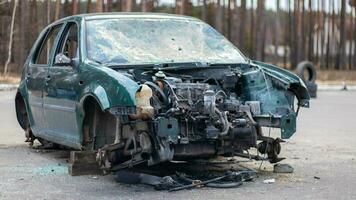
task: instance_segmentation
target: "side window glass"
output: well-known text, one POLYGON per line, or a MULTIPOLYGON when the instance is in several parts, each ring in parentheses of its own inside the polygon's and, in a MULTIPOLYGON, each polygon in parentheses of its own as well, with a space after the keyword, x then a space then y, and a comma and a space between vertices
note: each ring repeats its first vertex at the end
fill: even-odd
POLYGON ((64 34, 64 36, 60 46, 56 53, 57 56, 60 53, 64 54, 66 56, 71 59, 79 57, 78 40, 78 29, 76 24, 74 23, 69 23, 64 34))
POLYGON ((46 38, 42 44, 42 47, 40 48, 34 63, 37 64, 47 65, 48 63, 48 59, 50 55, 51 49, 53 48, 54 44, 54 42, 60 30, 61 26, 62 25, 58 25, 54 27, 53 27, 50 31, 46 38))

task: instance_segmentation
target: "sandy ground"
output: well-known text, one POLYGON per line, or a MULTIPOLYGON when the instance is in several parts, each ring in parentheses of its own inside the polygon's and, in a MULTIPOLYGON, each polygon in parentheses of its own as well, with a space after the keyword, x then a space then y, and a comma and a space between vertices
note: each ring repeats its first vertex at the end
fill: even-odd
MULTIPOLYGON (((0 92, 0 199, 169 199, 276 199, 356 199, 356 92, 320 92, 318 99, 312 100, 310 109, 301 109, 300 115, 298 119, 298 131, 287 143, 283 144, 282 156, 287 157, 283 163, 291 164, 296 171, 292 174, 272 174, 272 164, 264 163, 258 178, 236 189, 210 189, 206 188, 182 191, 171 193, 163 191, 156 191, 151 187, 143 185, 127 185, 116 183, 112 176, 86 176, 72 177, 68 175, 66 157, 57 152, 43 152, 28 148, 24 142, 24 134, 17 124, 13 104, 14 92, 0 92), (268 178, 275 178, 276 182, 272 184, 265 184, 261 182, 268 178)), ((256 162, 249 165, 257 169, 260 163, 256 162)))

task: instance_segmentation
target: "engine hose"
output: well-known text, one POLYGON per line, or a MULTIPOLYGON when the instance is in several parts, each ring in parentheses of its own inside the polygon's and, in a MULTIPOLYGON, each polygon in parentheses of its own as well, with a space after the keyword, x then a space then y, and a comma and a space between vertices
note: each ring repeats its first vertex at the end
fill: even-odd
POLYGON ((162 98, 165 105, 169 104, 168 103, 168 99, 167 97, 162 90, 158 85, 150 81, 145 81, 147 82, 143 83, 151 87, 156 91, 157 91, 162 98))
POLYGON ((177 107, 178 105, 179 98, 177 97, 172 87, 169 83, 170 82, 168 82, 165 80, 162 81, 168 86, 168 87, 171 93, 174 98, 174 103, 173 101, 174 104, 173 105, 177 107))
POLYGON ((238 182, 222 183, 207 183, 206 185, 207 187, 216 188, 234 188, 242 185, 244 183, 241 181, 236 181, 238 182))
POLYGON ((222 112, 217 108, 215 108, 215 111, 217 115, 218 115, 220 120, 223 124, 223 128, 222 132, 219 133, 220 136, 224 136, 227 135, 227 134, 229 130, 229 123, 227 117, 227 111, 223 112, 222 112))

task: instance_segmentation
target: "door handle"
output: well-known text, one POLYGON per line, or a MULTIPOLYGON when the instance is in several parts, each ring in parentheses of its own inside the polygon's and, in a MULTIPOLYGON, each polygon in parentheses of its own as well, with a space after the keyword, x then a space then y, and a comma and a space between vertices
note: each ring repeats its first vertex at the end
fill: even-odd
POLYGON ((48 82, 51 80, 51 76, 46 76, 45 81, 48 82))

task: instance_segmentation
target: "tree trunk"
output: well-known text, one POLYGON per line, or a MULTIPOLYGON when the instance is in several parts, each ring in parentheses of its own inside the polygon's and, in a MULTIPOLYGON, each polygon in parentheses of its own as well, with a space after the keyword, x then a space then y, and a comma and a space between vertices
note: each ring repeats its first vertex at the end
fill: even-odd
POLYGON ((250 57, 255 58, 255 50, 254 46, 255 36, 254 30, 255 28, 254 11, 253 4, 254 6, 254 0, 251 0, 251 6, 252 4, 251 13, 251 18, 250 35, 251 39, 250 44, 250 57))
POLYGON ((322 5, 321 9, 322 11, 321 16, 322 14, 321 19, 322 17, 321 24, 321 37, 320 39, 321 43, 321 47, 320 64, 320 68, 323 69, 325 68, 324 54, 325 50, 325 2, 323 1, 321 1, 321 7, 322 5))
POLYGON ((320 4, 320 0, 317 0, 316 19, 316 49, 315 60, 315 64, 318 64, 319 63, 319 59, 320 51, 319 53, 320 47, 320 19, 319 21, 320 15, 320 10, 319 6, 320 4))
POLYGON ((154 7, 154 0, 142 0, 141 3, 141 8, 143 12, 152 12, 154 7))
MULTIPOLYGON (((287 0, 288 8, 288 34, 285 34, 285 40, 284 57, 284 66, 286 69, 288 68, 287 63, 287 53, 291 54, 292 42, 292 23, 291 4, 290 0, 287 0), (289 51, 287 51, 287 47, 289 47, 289 51)), ((291 63, 291 60, 290 61, 291 63)))
POLYGON ((280 23, 279 19, 280 11, 280 0, 277 0, 276 3, 276 9, 275 20, 274 25, 273 23, 275 33, 274 33, 272 37, 273 37, 274 52, 274 56, 273 63, 276 64, 278 63, 278 50, 280 34, 280 23))
POLYGON ((346 31, 345 27, 346 15, 346 0, 341 0, 341 6, 340 25, 340 39, 338 61, 338 69, 346 69, 346 64, 345 59, 346 61, 345 50, 345 45, 346 31))
POLYGON ((305 54, 306 48, 305 50, 306 44, 306 39, 305 22, 305 2, 306 1, 302 0, 298 2, 302 4, 300 5, 302 9, 301 17, 301 28, 300 26, 301 33, 299 34, 301 38, 301 43, 299 52, 300 52, 299 60, 304 60, 305 58, 305 54))
POLYGON ((300 44, 301 40, 300 25, 300 13, 299 0, 295 0, 294 3, 294 13, 293 32, 292 30, 293 36, 291 52, 291 69, 294 69, 297 65, 299 60, 300 44))
POLYGON ((125 5, 122 6, 124 12, 132 12, 133 10, 134 5, 133 0, 126 0, 121 2, 125 5))
POLYGON ((18 11, 20 15, 20 24, 19 24, 22 29, 19 31, 20 37, 20 45, 21 43, 20 50, 19 61, 20 63, 24 63, 28 54, 28 52, 31 47, 30 48, 31 43, 31 39, 28 34, 28 31, 29 33, 31 29, 28 27, 30 27, 29 8, 29 2, 27 1, 19 1, 19 8, 20 10, 18 11))
MULTIPOLYGON (((354 50, 353 54, 352 58, 353 56, 353 66, 355 70, 356 68, 356 35, 354 32, 353 37, 354 49, 352 50, 354 50)), ((353 24, 354 28, 354 31, 356 31, 356 18, 354 21, 354 26, 353 24)), ((354 7, 354 15, 356 15, 356 7, 354 7)))
POLYGON ((307 49, 308 55, 308 60, 311 61, 312 61, 313 53, 313 27, 314 23, 312 5, 312 0, 309 0, 308 5, 308 10, 309 14, 308 19, 309 17, 308 36, 308 51, 307 49))
POLYGON ((47 21, 47 25, 51 23, 51 0, 47 0, 46 3, 46 10, 47 12, 46 11, 47 21))
POLYGON ((103 12, 103 0, 96 0, 96 12, 103 12))
POLYGON ((208 11, 207 4, 206 0, 202 0, 203 3, 202 8, 202 20, 206 22, 208 21, 208 11))
POLYGON ((265 4, 265 0, 258 0, 257 8, 257 12, 256 29, 256 50, 255 48, 256 55, 256 59, 261 61, 264 50, 263 47, 264 40, 263 42, 264 36, 264 18, 265 4))
POLYGON ((107 12, 112 12, 112 6, 113 8, 112 4, 113 6, 113 1, 111 0, 107 0, 106 11, 107 12))
POLYGON ((354 14, 352 7, 351 9, 351 13, 350 11, 351 17, 349 18, 351 18, 350 22, 351 26, 350 28, 351 30, 351 34, 349 42, 349 51, 348 55, 349 61, 349 65, 348 70, 351 70, 353 68, 352 57, 353 40, 352 40, 354 33, 355 35, 354 31, 355 31, 353 26, 354 16, 353 18, 354 14))
POLYGON ((78 12, 78 0, 72 0, 72 15, 76 15, 78 12))
POLYGON ((190 1, 188 0, 176 0, 175 3, 176 1, 175 6, 175 13, 182 15, 188 15, 189 13, 189 7, 190 1))
MULTIPOLYGON (((331 33, 330 26, 330 14, 329 14, 327 27, 327 36, 326 53, 326 61, 325 66, 326 64, 325 68, 328 69, 329 69, 330 65, 329 66, 330 56, 330 37, 331 33)), ((334 0, 329 0, 329 13, 332 10, 332 6, 331 8, 332 2, 334 0)))
POLYGON ((61 0, 56 0, 55 11, 55 20, 58 20, 60 17, 61 4, 61 0))
POLYGON ((241 0, 240 14, 239 18, 240 22, 239 31, 239 40, 238 38, 240 48, 244 51, 246 51, 245 36, 245 31, 246 7, 246 0, 241 0))
POLYGON ((223 34, 224 30, 223 32, 223 14, 222 10, 221 1, 219 0, 217 0, 217 3, 215 7, 216 11, 215 14, 216 12, 215 21, 215 27, 219 32, 223 34))
POLYGON ((231 35, 232 19, 233 21, 232 16, 232 8, 234 8, 234 1, 232 0, 228 0, 228 3, 227 10, 228 8, 227 19, 228 17, 227 22, 227 37, 231 42, 232 37, 231 39, 231 35))
POLYGON ((12 48, 13 38, 14 30, 15 20, 16 12, 17 8, 18 0, 14 0, 14 4, 12 13, 12 17, 11 21, 10 30, 9 42, 8 49, 8 57, 5 63, 3 75, 5 76, 7 75, 8 67, 9 64, 11 60, 12 52, 12 48))
POLYGON ((87 4, 86 8, 87 12, 88 13, 92 12, 92 1, 91 0, 87 0, 87 4))

